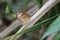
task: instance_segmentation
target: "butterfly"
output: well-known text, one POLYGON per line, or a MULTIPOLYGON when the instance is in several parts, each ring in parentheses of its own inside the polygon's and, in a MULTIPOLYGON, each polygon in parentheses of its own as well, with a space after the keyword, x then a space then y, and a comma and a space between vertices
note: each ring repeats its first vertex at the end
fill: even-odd
POLYGON ((24 25, 29 22, 30 18, 30 15, 26 13, 17 13, 17 16, 19 20, 22 24, 23 25, 24 25))

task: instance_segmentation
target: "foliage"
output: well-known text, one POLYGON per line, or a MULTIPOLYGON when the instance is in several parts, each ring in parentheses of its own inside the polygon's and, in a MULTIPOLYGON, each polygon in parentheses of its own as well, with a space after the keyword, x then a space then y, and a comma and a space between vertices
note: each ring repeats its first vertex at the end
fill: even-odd
MULTIPOLYGON (((41 39, 44 40, 46 40, 47 37, 56 32, 58 33, 54 36, 53 40, 60 40, 60 3, 59 3, 55 5, 52 9, 47 12, 47 14, 42 17, 37 23, 33 25, 33 27, 23 31, 24 32, 16 33, 10 36, 5 38, 4 40, 10 40, 12 37, 13 39, 17 37, 21 37, 23 34, 27 35, 26 40, 31 40, 32 39, 33 40, 31 35, 33 35, 30 33, 34 32, 32 33, 37 34, 40 36, 39 34, 41 33, 39 33, 43 24, 43 26, 46 25, 46 30, 43 35, 41 39)), ((21 12, 24 10, 21 10, 26 8, 28 3, 32 1, 33 0, 16 0, 18 1, 14 0, 0 0, 0 19, 6 18, 4 17, 11 14, 15 17, 13 18, 16 18, 16 12, 19 12, 17 11, 21 12)), ((37 4, 39 7, 40 8, 41 8, 43 4, 43 0, 36 0, 37 4)))
POLYGON ((40 22, 34 25, 33 26, 33 27, 23 31, 19 33, 13 35, 5 39, 6 40, 10 40, 8 39, 12 37, 15 38, 22 35, 22 34, 35 30, 41 27, 41 25, 45 23, 46 22, 50 21, 56 18, 58 15, 57 15, 55 16, 54 16, 50 18, 40 22), (38 26, 38 27, 37 28, 37 26, 38 26))
POLYGON ((43 39, 48 36, 52 34, 52 33, 59 32, 60 30, 59 26, 60 28, 60 16, 51 24, 50 24, 43 36, 42 39, 43 39))

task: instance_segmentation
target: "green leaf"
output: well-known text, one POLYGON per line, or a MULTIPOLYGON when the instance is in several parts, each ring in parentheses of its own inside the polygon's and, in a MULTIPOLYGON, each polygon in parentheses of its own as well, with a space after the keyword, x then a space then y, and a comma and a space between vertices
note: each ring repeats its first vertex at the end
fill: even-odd
POLYGON ((9 9, 8 6, 6 6, 5 13, 9 13, 9 9))
POLYGON ((53 40, 60 40, 60 33, 57 33, 55 37, 54 36, 53 40))
POLYGON ((43 40, 45 38, 53 33, 60 31, 60 16, 51 24, 50 24, 46 31, 41 39, 43 40))

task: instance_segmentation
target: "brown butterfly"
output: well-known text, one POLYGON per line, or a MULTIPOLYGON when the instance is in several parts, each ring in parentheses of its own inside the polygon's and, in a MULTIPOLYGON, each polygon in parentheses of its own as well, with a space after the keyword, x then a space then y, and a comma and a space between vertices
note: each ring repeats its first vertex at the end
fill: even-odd
POLYGON ((17 16, 19 20, 23 25, 27 23, 27 21, 28 23, 30 19, 30 15, 29 15, 26 13, 19 13, 21 14, 17 13, 17 16))

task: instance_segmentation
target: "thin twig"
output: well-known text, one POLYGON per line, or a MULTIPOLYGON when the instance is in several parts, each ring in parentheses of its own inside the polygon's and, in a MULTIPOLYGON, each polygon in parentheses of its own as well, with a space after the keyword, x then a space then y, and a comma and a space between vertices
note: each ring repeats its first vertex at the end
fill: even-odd
POLYGON ((7 27, 3 32, 0 33, 0 37, 3 38, 5 37, 18 27, 20 24, 21 23, 17 20, 15 21, 9 26, 8 25, 8 29, 7 27))
POLYGON ((55 36, 57 33, 58 32, 52 34, 45 40, 52 40, 55 36))

